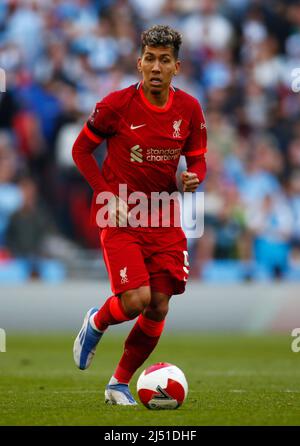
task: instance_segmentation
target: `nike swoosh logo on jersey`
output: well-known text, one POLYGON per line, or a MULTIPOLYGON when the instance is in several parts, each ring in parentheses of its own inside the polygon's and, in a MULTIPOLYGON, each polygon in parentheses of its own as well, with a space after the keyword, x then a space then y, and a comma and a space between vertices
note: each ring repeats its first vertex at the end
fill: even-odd
POLYGON ((146 124, 145 124, 134 126, 132 123, 130 129, 132 130, 137 129, 141 127, 146 126, 146 124))

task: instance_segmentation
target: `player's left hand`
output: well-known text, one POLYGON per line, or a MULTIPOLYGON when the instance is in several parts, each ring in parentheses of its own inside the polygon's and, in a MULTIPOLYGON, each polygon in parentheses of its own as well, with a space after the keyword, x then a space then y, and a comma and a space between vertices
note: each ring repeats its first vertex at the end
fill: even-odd
POLYGON ((200 183, 197 174, 191 172, 183 171, 181 177, 182 175, 183 192, 195 192, 198 187, 200 183))

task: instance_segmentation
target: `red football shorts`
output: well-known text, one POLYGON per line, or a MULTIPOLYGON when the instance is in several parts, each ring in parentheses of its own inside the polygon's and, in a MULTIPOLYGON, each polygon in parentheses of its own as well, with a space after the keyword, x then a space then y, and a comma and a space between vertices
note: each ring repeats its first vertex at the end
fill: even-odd
POLYGON ((101 230, 100 235, 102 246, 104 259, 110 280, 112 292, 117 295, 127 290, 139 288, 141 286, 150 286, 153 291, 161 292, 170 296, 176 294, 180 294, 185 291, 185 287, 189 272, 189 268, 187 246, 187 241, 183 230, 179 227, 168 228, 162 231, 159 227, 157 231, 149 231, 137 230, 129 228, 108 227, 101 230))

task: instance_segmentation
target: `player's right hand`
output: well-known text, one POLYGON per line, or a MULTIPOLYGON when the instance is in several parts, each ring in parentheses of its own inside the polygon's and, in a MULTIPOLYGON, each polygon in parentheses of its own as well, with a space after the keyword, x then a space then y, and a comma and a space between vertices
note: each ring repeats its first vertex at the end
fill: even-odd
POLYGON ((128 211, 128 207, 127 203, 117 196, 114 196, 109 200, 108 205, 109 219, 113 226, 127 226, 128 211))

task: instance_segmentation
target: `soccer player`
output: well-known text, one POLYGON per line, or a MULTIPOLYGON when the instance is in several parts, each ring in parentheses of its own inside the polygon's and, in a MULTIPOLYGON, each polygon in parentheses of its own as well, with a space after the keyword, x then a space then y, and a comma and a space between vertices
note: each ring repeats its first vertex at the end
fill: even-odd
POLYGON ((182 39, 179 33, 168 26, 153 26, 142 33, 141 53, 136 65, 143 78, 140 83, 110 94, 98 103, 73 146, 73 158, 79 170, 94 190, 94 205, 97 196, 106 191, 114 195, 108 202, 117 202, 117 207, 110 208, 110 217, 115 217, 116 225, 99 228, 105 264, 107 268, 113 294, 100 309, 92 308, 87 312, 81 329, 74 343, 73 353, 76 365, 83 370, 89 367, 98 343, 109 326, 138 318, 125 342, 124 352, 105 390, 105 401, 110 404, 135 405, 136 402, 130 392, 128 385, 134 373, 146 360, 157 345, 163 330, 171 296, 184 292, 189 270, 186 236, 181 228, 171 223, 169 227, 163 227, 160 219, 159 226, 133 227, 125 224, 131 206, 118 196, 120 183, 127 186, 128 193, 139 192, 151 198, 151 192, 166 192, 170 194, 178 189, 176 182, 176 172, 180 155, 185 155, 187 168, 182 174, 183 192, 194 192, 206 175, 206 129, 204 117, 199 103, 196 99, 172 85, 172 78, 178 74, 180 67, 178 55, 182 39), (92 153, 105 138, 107 142, 107 155, 101 171, 92 153))

